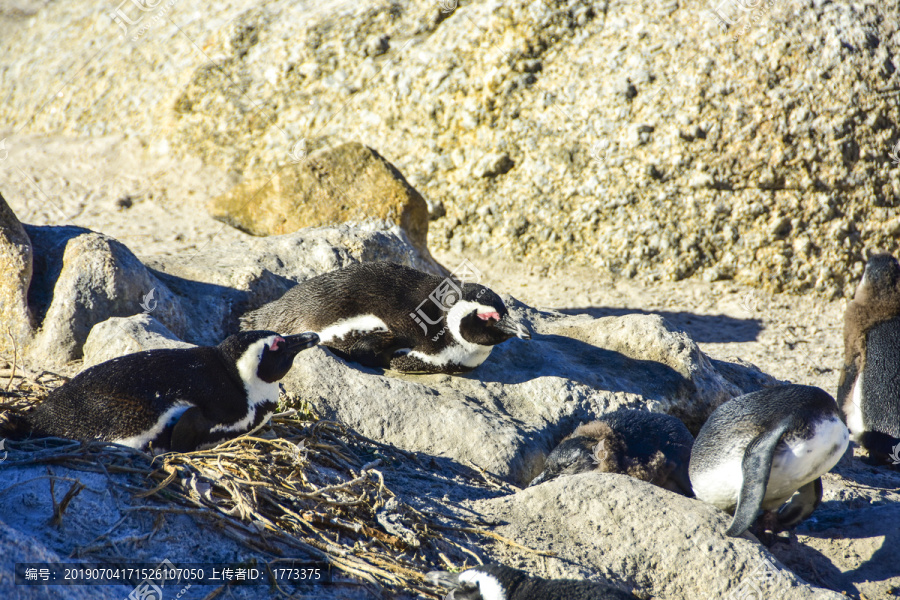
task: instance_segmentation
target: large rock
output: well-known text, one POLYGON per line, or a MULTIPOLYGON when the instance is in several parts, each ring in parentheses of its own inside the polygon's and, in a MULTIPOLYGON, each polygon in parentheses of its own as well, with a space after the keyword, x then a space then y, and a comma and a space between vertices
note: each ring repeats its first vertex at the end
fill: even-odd
POLYGON ((82 368, 87 368, 114 358, 128 354, 147 350, 164 349, 190 348, 195 346, 182 341, 163 325, 146 312, 129 317, 114 317, 93 326, 83 347, 83 357, 82 368))
POLYGON ((179 299, 136 258, 123 244, 109 237, 78 227, 45 227, 25 226, 34 249, 34 275, 29 297, 40 325, 29 350, 30 357, 44 365, 61 365, 82 357, 82 348, 93 326, 113 316, 129 316, 142 312, 152 312, 155 318, 179 336, 187 332, 187 320, 179 299))
POLYGON ((32 249, 29 237, 4 198, 0 194, 0 271, 3 275, 0 279, 0 320, 5 330, 0 332, 0 352, 7 353, 11 359, 13 352, 23 351, 32 334, 32 316, 28 306, 28 292, 32 276, 32 249))
POLYGON ((546 453, 579 423, 620 407, 638 407, 677 416, 696 432, 711 412, 725 400, 776 382, 753 369, 732 364, 726 379, 685 333, 671 331, 660 316, 637 315, 596 319, 585 316, 571 317, 533 310, 510 299, 513 313, 523 315, 534 331, 532 341, 513 339, 495 347, 485 362, 467 376, 388 374, 343 362, 321 347, 300 354, 284 382, 286 389, 312 401, 325 416, 341 420, 367 436, 410 450, 448 457, 464 464, 472 463, 514 483, 525 484, 541 470, 546 453))
POLYGON ((184 2, 128 3, 116 8, 86 0, 47 3, 31 12, 0 13, 0 52, 9 68, 0 70, 0 122, 21 133, 130 134, 255 180, 296 159, 301 139, 313 150, 356 140, 386 155, 427 198, 443 201, 447 215, 431 225, 432 248, 469 248, 554 263, 559 257, 644 278, 730 279, 775 290, 814 290, 825 295, 850 293, 862 271, 866 246, 897 251, 900 225, 900 161, 892 160, 900 133, 900 107, 889 92, 899 86, 900 5, 881 1, 682 2, 483 0, 439 3, 433 0, 312 2, 239 0, 196 8, 184 2), (61 94, 59 82, 71 79, 73 64, 88 65, 61 94), (509 156, 500 169, 483 168, 487 157, 509 156))
POLYGON ((784 567, 747 533, 744 538, 729 538, 724 535, 731 517, 708 504, 681 496, 624 475, 590 473, 559 478, 509 496, 466 503, 467 507, 488 521, 502 523, 494 531, 529 548, 555 553, 554 557, 535 558, 534 554, 514 553, 499 545, 494 548, 506 561, 518 564, 534 574, 553 577, 589 578, 601 574, 667 600, 698 599, 778 598, 784 600, 839 600, 843 595, 808 585, 784 567))
POLYGON ((210 201, 208 210, 216 218, 254 235, 262 236, 287 234, 306 227, 338 224, 350 221, 358 222, 373 218, 390 221, 400 226, 418 250, 427 256, 428 209, 424 199, 387 160, 373 150, 358 143, 349 143, 299 159, 280 168, 275 174, 249 179, 210 201))

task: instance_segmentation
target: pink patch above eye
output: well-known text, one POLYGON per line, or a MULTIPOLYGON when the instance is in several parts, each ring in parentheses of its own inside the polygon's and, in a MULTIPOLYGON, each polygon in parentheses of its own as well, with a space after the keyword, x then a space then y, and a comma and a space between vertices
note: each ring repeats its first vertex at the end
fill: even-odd
POLYGON ((477 317, 482 320, 488 321, 489 320, 493 320, 500 321, 500 315, 496 312, 489 312, 487 313, 477 313, 477 317))
POLYGON ((269 349, 272 351, 277 351, 279 348, 279 344, 285 343, 285 340, 279 336, 274 339, 269 349))

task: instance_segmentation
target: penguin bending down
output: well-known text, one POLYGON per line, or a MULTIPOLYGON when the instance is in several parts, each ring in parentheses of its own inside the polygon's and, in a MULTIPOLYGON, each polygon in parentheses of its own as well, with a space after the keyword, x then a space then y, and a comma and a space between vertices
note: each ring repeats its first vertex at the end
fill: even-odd
POLYGON ((429 572, 427 577, 430 582, 451 589, 444 600, 636 600, 636 596, 605 583, 571 579, 552 580, 529 576, 525 572, 501 565, 482 565, 457 574, 441 571, 429 572))
POLYGON ((552 479, 558 476, 593 471, 625 474, 687 496, 693 496, 688 473, 693 437, 683 423, 674 416, 638 410, 620 410, 603 416, 600 420, 580 425, 555 448, 547 458, 543 472, 530 482, 529 487, 552 479))
POLYGON ((863 277, 845 313, 844 332, 844 360, 838 390, 838 399, 853 439, 863 446, 876 461, 900 463, 900 263, 890 254, 878 254, 872 256, 867 263, 863 277))
POLYGON ((376 262, 356 264, 303 281, 289 290, 280 298, 244 315, 241 320, 242 329, 274 329, 287 332, 316 331, 322 342, 340 356, 367 366, 386 368, 407 372, 453 373, 470 371, 485 361, 493 346, 514 337, 531 339, 525 328, 510 316, 500 297, 484 286, 433 276, 395 263, 376 262))
POLYGON ((51 393, 35 410, 24 418, 31 435, 62 437, 81 441, 102 440, 143 450, 187 452, 207 447, 261 428, 274 413, 279 395, 278 381, 287 374, 297 353, 316 344, 319 338, 313 333, 282 337, 272 331, 249 331, 230 336, 217 346, 182 349, 157 349, 126 355, 88 368, 51 393))
POLYGON ((730 536, 739 536, 753 524, 760 510, 778 512, 765 515, 780 530, 791 528, 811 514, 821 501, 822 493, 821 475, 829 471, 843 455, 849 442, 849 434, 833 398, 819 388, 800 385, 784 385, 747 394, 726 402, 716 409, 701 429, 694 443, 690 463, 690 479, 697 498, 733 514, 733 519, 726 533, 730 536))

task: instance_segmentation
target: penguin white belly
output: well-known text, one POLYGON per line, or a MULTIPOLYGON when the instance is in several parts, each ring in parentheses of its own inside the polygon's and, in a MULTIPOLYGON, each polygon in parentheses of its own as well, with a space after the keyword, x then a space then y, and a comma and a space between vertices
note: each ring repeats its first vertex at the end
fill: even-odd
POLYGON ((378 317, 370 314, 371 315, 360 315, 338 321, 326 327, 318 333, 320 339, 320 343, 326 343, 338 339, 342 339, 353 333, 386 332, 390 330, 384 321, 378 317))
POLYGON ((860 373, 853 385, 852 393, 850 395, 850 400, 845 402, 843 409, 847 422, 847 427, 852 435, 854 440, 858 442, 861 434, 865 432, 865 427, 861 408, 862 404, 863 374, 860 373))
POLYGON ((743 485, 742 462, 742 454, 733 454, 714 468, 714 469, 700 472, 691 477, 691 483, 695 494, 698 498, 723 510, 732 510, 736 505, 743 485))
POLYGON ((777 448, 773 460, 763 505, 764 509, 776 508, 799 488, 826 473, 838 462, 843 455, 849 442, 849 433, 847 428, 837 416, 833 416, 816 424, 811 438, 807 439, 785 436, 784 443, 777 448))
POLYGON ((409 355, 415 357, 428 364, 439 366, 451 364, 459 365, 472 368, 479 366, 488 357, 492 350, 492 346, 484 346, 466 343, 468 344, 454 344, 445 348, 436 354, 430 355, 415 350, 407 352, 409 355))
POLYGON ((111 440, 111 442, 138 449, 143 449, 153 440, 158 437, 165 427, 171 422, 178 419, 185 411, 193 405, 185 401, 176 401, 173 405, 160 415, 154 424, 149 428, 143 432, 130 437, 111 440))

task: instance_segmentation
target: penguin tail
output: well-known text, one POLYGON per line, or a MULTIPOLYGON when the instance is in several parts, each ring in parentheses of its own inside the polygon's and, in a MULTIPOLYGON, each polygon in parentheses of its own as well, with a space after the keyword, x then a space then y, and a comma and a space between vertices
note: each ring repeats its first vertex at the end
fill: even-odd
POLYGON ((869 452, 870 457, 880 462, 888 462, 896 465, 900 465, 900 440, 884 433, 873 431, 866 431, 859 436, 859 444, 869 452))
POLYGON ((4 413, 0 413, 0 439, 14 441, 20 441, 31 437, 33 432, 33 428, 27 417, 21 414, 8 411, 4 413))

